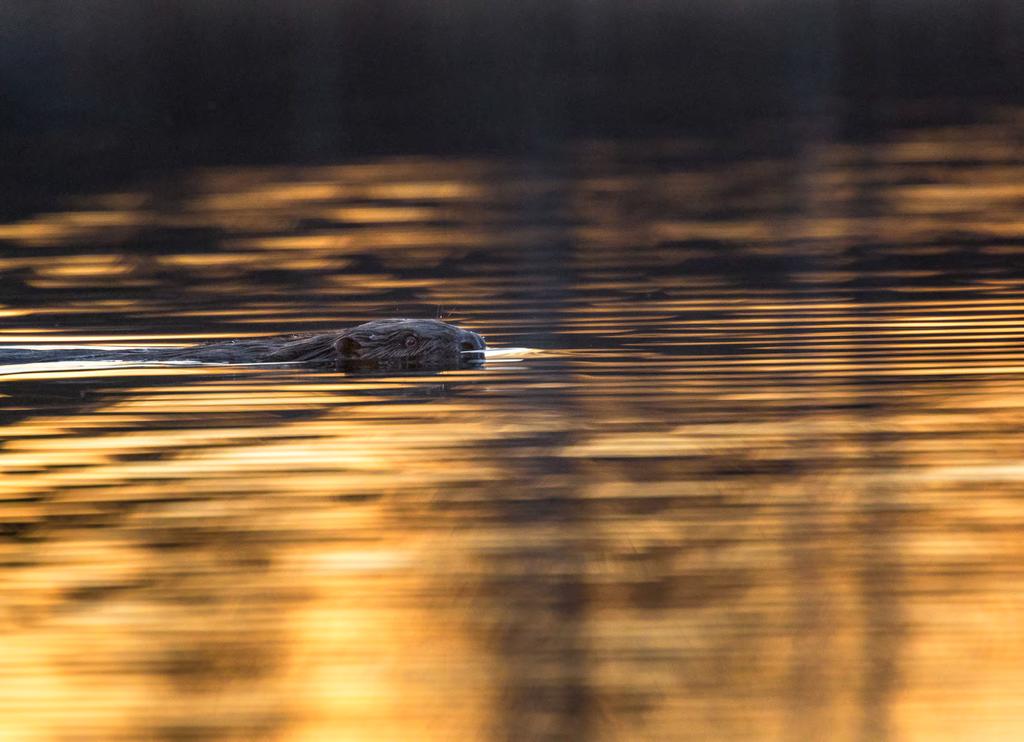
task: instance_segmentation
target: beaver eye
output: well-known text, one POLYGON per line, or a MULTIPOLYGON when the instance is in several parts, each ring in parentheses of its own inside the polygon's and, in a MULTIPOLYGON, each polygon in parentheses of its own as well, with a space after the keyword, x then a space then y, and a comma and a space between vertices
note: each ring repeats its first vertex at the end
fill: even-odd
POLYGON ((419 341, 417 337, 413 335, 407 335, 404 341, 404 344, 407 349, 413 349, 418 345, 419 341))

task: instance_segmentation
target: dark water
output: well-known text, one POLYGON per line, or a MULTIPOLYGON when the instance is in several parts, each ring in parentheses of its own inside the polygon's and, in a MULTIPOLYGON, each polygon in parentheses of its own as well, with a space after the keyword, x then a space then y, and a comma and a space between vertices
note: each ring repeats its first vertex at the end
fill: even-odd
POLYGON ((486 335, 491 345, 535 350, 473 371, 375 378, 267 368, 8 369, 0 379, 0 631, 0 738, 16 740, 1009 740, 1021 735, 1024 487, 1020 432, 1024 417, 1024 167, 1020 111, 989 110, 982 125, 906 129, 872 144, 811 143, 786 153, 748 143, 742 153, 695 140, 582 141, 555 160, 392 158, 331 166, 195 170, 55 203, 52 209, 0 226, 3 343, 150 343, 337 327, 387 315, 441 316, 486 335))

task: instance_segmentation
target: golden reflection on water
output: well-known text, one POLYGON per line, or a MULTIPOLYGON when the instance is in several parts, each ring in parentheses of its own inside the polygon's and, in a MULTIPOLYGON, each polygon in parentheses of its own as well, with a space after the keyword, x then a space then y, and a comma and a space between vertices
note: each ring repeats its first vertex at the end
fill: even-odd
POLYGON ((0 740, 912 739, 1014 739, 1024 734, 1022 613, 1024 361, 1019 202, 1024 173, 1012 153, 1017 123, 1000 126, 908 132, 888 144, 824 147, 801 158, 648 168, 653 153, 682 158, 693 146, 581 144, 573 177, 507 161, 410 159, 331 167, 220 170, 193 174, 185 188, 83 197, 75 206, 0 226, 0 271, 11 283, 3 342, 144 343, 334 326, 407 310, 448 312, 498 345, 542 347, 519 362, 429 376, 364 377, 272 368, 98 368, 1 376, 0 516, 0 740))

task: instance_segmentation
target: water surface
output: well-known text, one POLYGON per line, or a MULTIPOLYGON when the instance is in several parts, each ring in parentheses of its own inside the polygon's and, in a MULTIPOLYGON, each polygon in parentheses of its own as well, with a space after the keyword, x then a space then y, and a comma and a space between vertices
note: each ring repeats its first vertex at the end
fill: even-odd
POLYGON ((391 158, 330 166, 195 170, 55 203, 53 208, 0 226, 1 343, 147 344, 340 327, 383 316, 439 316, 484 334, 492 346, 535 348, 519 361, 433 375, 355 376, 291 368, 71 368, 0 374, 0 628, 0 737, 22 740, 920 740, 1011 739, 1021 735, 1024 481, 1019 442, 1024 415, 1024 170, 1019 112, 993 110, 982 125, 908 129, 867 145, 823 141, 789 151, 725 148, 698 141, 581 142, 558 160, 391 158))

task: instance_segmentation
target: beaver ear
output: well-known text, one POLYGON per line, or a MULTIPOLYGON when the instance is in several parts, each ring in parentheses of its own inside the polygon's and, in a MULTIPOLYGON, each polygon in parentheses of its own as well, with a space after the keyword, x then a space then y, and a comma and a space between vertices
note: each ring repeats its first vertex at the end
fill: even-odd
POLYGON ((352 338, 347 336, 343 336, 336 341, 335 346, 335 350, 339 358, 354 358, 358 357, 361 346, 359 342, 352 338))

